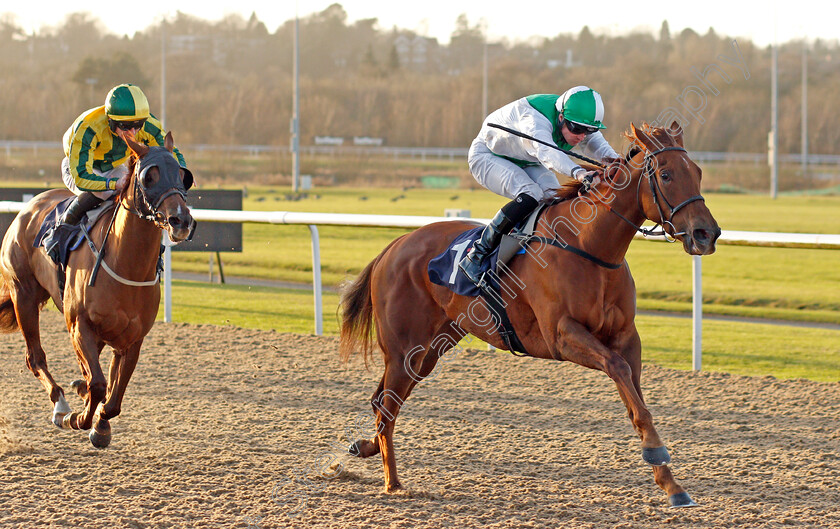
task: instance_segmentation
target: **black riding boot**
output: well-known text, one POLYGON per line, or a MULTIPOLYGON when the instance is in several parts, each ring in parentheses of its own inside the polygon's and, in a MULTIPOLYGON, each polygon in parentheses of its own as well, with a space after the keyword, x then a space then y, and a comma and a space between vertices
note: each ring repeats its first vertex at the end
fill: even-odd
POLYGON ((56 263, 60 263, 60 247, 62 242, 68 237, 63 234, 66 232, 72 232, 72 226, 79 224, 83 216, 89 211, 100 205, 104 201, 90 192, 84 192, 76 196, 62 215, 53 231, 46 236, 43 241, 43 245, 47 253, 56 263))
POLYGON ((483 231, 479 239, 475 241, 473 247, 458 265, 466 276, 476 285, 480 285, 482 277, 481 267, 485 259, 497 248, 501 241, 502 235, 507 234, 520 222, 528 216, 536 207, 538 203, 532 196, 523 193, 517 196, 514 200, 502 207, 483 231))
POLYGON ((63 214, 60 220, 60 224, 70 225, 74 225, 78 224, 86 213, 100 205, 104 201, 90 192, 84 192, 75 197, 63 214))

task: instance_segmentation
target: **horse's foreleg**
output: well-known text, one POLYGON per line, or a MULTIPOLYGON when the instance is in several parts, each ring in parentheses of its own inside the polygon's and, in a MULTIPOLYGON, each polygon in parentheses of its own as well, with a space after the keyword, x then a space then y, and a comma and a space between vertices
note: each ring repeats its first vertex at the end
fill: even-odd
POLYGON ((670 469, 667 465, 652 466, 656 484, 668 494, 669 498, 669 502, 672 507, 692 507, 697 505, 691 498, 687 492, 677 482, 670 469))
MULTIPOLYGON (((642 442, 642 447, 648 451, 664 446, 653 425, 652 417, 633 381, 633 369, 624 357, 607 347, 578 322, 567 318, 561 321, 559 328, 559 340, 557 354, 562 359, 593 369, 603 371, 615 382, 620 396, 626 407, 631 421, 642 442)), ((646 456, 646 462, 653 464, 664 464, 669 461, 649 461, 646 456)))
POLYGON ((40 304, 48 298, 48 293, 39 285, 32 285, 28 287, 20 283, 15 283, 10 292, 18 324, 24 338, 26 346, 26 364, 29 369, 45 388, 54 406, 52 420, 55 425, 60 427, 63 419, 71 410, 65 398, 63 390, 54 380, 47 367, 46 355, 41 345, 40 336, 39 320, 40 304))
POLYGON ((89 437, 92 444, 98 448, 104 448, 110 443, 111 437, 110 419, 116 417, 121 411, 121 403, 127 387, 138 362, 142 339, 124 351, 120 352, 115 351, 109 368, 108 391, 106 399, 99 409, 89 437))
POLYGON ((80 367, 87 383, 87 392, 84 411, 77 413, 71 413, 65 416, 63 422, 63 427, 67 428, 87 430, 91 428, 93 416, 98 405, 105 399, 107 385, 99 361, 99 356, 105 344, 98 340, 87 322, 82 319, 76 319, 68 325, 73 345, 76 352, 80 367))
POLYGON ((566 319, 561 322, 559 329, 559 346, 557 354, 561 359, 571 361, 580 365, 605 372, 616 384, 619 394, 627 409, 629 418, 641 440, 643 460, 654 466, 655 481, 669 496, 672 506, 690 506, 694 504, 690 497, 676 481, 667 465, 670 461, 669 453, 654 427, 652 417, 643 400, 639 382, 641 365, 641 348, 637 333, 633 329, 627 339, 627 344, 623 349, 621 355, 605 346, 577 321, 566 319))

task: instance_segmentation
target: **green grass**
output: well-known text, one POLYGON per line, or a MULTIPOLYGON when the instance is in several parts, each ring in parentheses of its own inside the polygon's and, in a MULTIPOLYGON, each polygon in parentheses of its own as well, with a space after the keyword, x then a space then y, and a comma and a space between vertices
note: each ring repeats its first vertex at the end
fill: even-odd
MULTIPOLYGON (((198 324, 224 325, 309 334, 314 334, 314 304, 312 291, 281 289, 223 284, 225 285, 173 280, 173 321, 198 324)), ((339 328, 336 313, 339 295, 325 292, 322 297, 323 307, 323 330, 325 334, 337 334, 339 328)), ((158 312, 158 320, 163 320, 163 302, 158 312)))
MULTIPOLYGON (((803 378, 826 382, 840 382, 840 332, 832 330, 705 320, 703 338, 703 370, 782 378, 803 378)), ((231 285, 218 285, 185 281, 173 281, 173 320, 199 324, 226 325, 309 334, 314 334, 314 312, 312 292, 231 285)), ((691 324, 690 319, 643 315, 636 318, 643 345, 644 362, 675 369, 690 370, 692 366, 691 349, 691 324)), ((339 329, 336 313, 338 298, 336 294, 326 293, 323 300, 324 330, 325 335, 336 335, 339 329)), ((484 344, 474 338, 468 347, 480 348, 484 344)), ((162 319, 162 307, 158 319, 162 319)))
MULTIPOLYGON (((840 382, 840 331, 762 324, 704 320, 702 342, 702 370, 753 376, 773 376, 777 378, 802 378, 825 382, 840 382)), ((643 346, 643 361, 665 367, 690 371, 692 364, 691 323, 690 319, 653 316, 638 316, 637 323, 643 346)))
MULTIPOLYGON (((716 254, 703 258, 703 288, 706 313, 840 323, 840 254, 837 250, 766 248, 719 245, 716 254)), ((446 208, 469 209, 474 217, 491 217, 505 201, 485 190, 363 189, 329 188, 315 190, 299 201, 285 200, 287 190, 265 187, 250 187, 244 208, 249 210, 424 215, 440 216, 446 208)), ((723 228, 731 230, 840 233, 840 197, 782 197, 776 200, 752 195, 707 194, 707 203, 723 228)), ((226 274, 230 275, 311 283, 312 273, 310 236, 307 227, 246 224, 244 228, 244 253, 222 253, 226 274)), ((640 308, 650 310, 689 311, 691 298, 691 260, 678 245, 636 241, 631 245, 627 258, 636 281, 640 308)), ((354 276, 390 242, 407 230, 324 226, 319 228, 323 283, 334 286, 354 276)), ((175 270, 206 272, 209 260, 205 254, 175 253, 175 270)))

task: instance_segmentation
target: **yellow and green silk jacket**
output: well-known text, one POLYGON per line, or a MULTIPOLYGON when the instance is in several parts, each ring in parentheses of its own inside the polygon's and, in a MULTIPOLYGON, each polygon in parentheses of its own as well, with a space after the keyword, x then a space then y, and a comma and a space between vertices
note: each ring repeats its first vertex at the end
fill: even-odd
MULTIPOLYGON (((131 153, 126 143, 110 130, 104 105, 88 110, 78 117, 64 135, 63 144, 65 154, 69 159, 70 171, 79 189, 83 191, 101 191, 115 189, 116 181, 107 179, 94 173, 94 169, 104 173, 126 162, 131 153)), ((152 115, 136 133, 135 140, 148 146, 163 146, 165 133, 159 120, 152 115)), ((177 147, 172 153, 182 167, 186 167, 186 162, 177 147)))

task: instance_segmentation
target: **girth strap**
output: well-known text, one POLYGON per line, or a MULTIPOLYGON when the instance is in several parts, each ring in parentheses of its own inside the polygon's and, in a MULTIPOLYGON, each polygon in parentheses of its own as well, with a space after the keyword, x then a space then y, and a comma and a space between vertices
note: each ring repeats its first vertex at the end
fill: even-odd
POLYGON ((484 299, 492 313, 498 317, 498 325, 497 330, 510 352, 516 356, 530 356, 524 346, 519 339, 500 299, 498 290, 490 290, 494 288, 485 282, 480 286, 481 296, 484 299))

